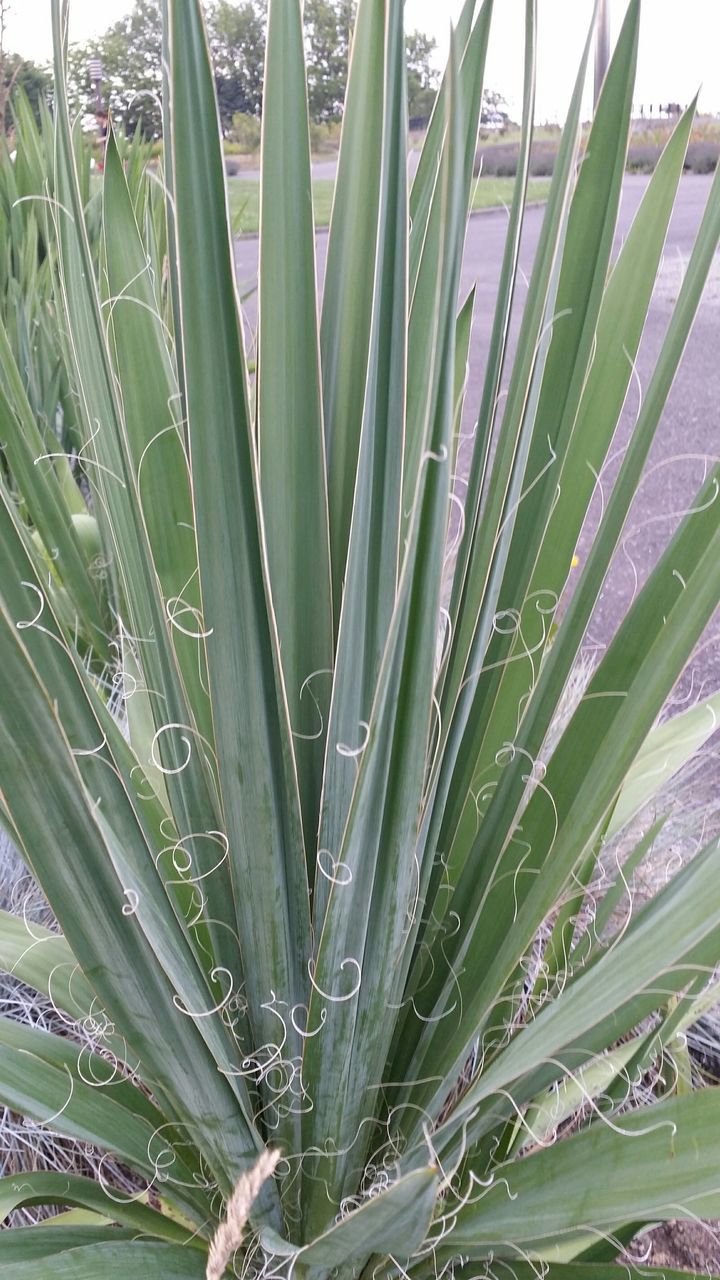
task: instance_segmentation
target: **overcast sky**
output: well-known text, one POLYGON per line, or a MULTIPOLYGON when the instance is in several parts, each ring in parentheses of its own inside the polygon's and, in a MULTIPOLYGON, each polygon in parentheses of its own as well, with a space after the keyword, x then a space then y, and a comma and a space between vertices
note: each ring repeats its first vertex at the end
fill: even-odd
MULTIPOLYGON (((701 110, 720 112, 720 0, 644 0, 636 107, 676 100, 685 106, 702 84, 701 110)), ((564 113, 592 8, 592 0, 539 0, 538 119, 560 120, 564 113)), ((519 115, 521 87, 523 0, 496 0, 486 84, 505 94, 514 115, 519 115)), ((25 56, 41 61, 50 58, 50 0, 10 0, 7 45, 25 56)), ((132 0, 71 0, 71 38, 81 40, 100 33, 113 21, 132 7, 132 0)), ((431 34, 446 51, 450 22, 457 17, 463 0, 407 0, 407 29, 419 28, 431 34)), ((609 0, 614 38, 626 7, 625 0, 609 0)))

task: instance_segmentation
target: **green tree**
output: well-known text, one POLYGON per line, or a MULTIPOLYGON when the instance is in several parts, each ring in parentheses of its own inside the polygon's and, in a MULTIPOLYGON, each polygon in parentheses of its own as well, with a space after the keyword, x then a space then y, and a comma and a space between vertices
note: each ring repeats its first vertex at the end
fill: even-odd
MULTIPOLYGON (((146 137, 159 137, 162 127, 161 94, 161 8, 159 0, 136 0, 132 11, 113 25, 100 38, 69 50, 69 89, 73 109, 90 114, 96 111, 96 93, 89 74, 90 59, 99 58, 104 66, 103 97, 118 124, 129 134, 139 125, 146 137)), ((207 6, 207 22, 222 129, 229 133, 234 115, 261 115, 268 0, 210 0, 207 6)), ((310 120, 321 123, 337 121, 342 115, 357 0, 306 0, 304 15, 309 107, 310 120)), ((417 30, 407 38, 409 117, 429 117, 437 90, 438 75, 431 62, 436 42, 417 30)))
POLYGON ((410 119, 428 119, 433 109, 438 85, 438 74, 432 63, 432 56, 437 47, 436 41, 417 30, 406 37, 406 49, 408 92, 408 110, 410 119))
POLYGON ((13 127, 13 103, 18 92, 24 92, 37 119, 39 119, 40 103, 48 98, 50 83, 47 73, 31 61, 27 61, 15 54, 8 54, 2 60, 2 87, 1 94, 4 107, 2 119, 5 133, 13 127))
MULTIPOLYGON (((208 12, 208 24, 221 119, 224 130, 229 130, 234 114, 260 114, 262 106, 267 0, 218 0, 208 12)), ((346 89, 350 47, 356 7, 356 0, 307 0, 304 12, 309 103, 311 120, 327 123, 340 117, 346 89)))
POLYGON ((162 126, 161 94, 162 82, 161 8, 159 0, 137 0, 130 13, 111 26, 103 36, 82 46, 73 46, 69 56, 69 74, 71 99, 76 110, 95 113, 95 88, 90 79, 89 63, 92 58, 99 58, 103 64, 104 76, 102 87, 103 102, 110 108, 117 123, 128 133, 133 133, 139 124, 146 138, 159 137, 162 126))
POLYGON ((219 109, 223 131, 228 132, 235 114, 259 115, 261 111, 267 11, 267 0, 244 0, 240 3, 234 3, 230 0, 218 0, 207 16, 209 36, 214 67, 219 109))
POLYGON ((10 0, 0 0, 0 133, 5 134, 13 128, 13 100, 17 92, 23 90, 35 114, 38 119, 40 101, 47 98, 49 86, 49 77, 36 64, 8 51, 6 44, 7 22, 11 9, 10 0))
POLYGON ((347 79, 351 37, 355 14, 355 0, 307 0, 304 13, 305 22, 309 109, 311 119, 326 122, 341 117, 347 79))

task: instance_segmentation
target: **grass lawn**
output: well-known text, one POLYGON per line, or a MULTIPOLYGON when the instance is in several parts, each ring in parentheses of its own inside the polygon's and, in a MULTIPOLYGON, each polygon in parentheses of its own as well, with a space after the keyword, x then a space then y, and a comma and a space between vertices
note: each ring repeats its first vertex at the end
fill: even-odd
MULTIPOLYGON (((257 234, 259 222, 259 185, 257 180, 234 177, 228 179, 231 210, 235 233, 257 234)), ((514 178, 482 178, 476 182, 474 189, 473 209, 496 207, 511 202, 514 183, 514 178)), ((332 179, 318 179, 313 184, 313 189, 316 223, 318 227, 328 226, 330 218, 334 183, 332 179)), ((550 184, 548 179, 530 179, 527 198, 531 201, 546 199, 550 184)))

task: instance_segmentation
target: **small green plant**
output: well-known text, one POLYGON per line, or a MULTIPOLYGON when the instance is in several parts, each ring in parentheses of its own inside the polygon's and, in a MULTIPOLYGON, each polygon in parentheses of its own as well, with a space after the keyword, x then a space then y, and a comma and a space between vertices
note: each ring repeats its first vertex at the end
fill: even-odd
POLYGON ((513 355, 509 343, 531 152, 537 29, 535 0, 526 0, 524 113, 519 161, 470 463, 456 484, 474 296, 457 303, 493 3, 466 0, 413 184, 408 190, 404 0, 359 0, 319 322, 301 0, 270 0, 262 129, 258 328, 250 364, 236 286, 214 83, 199 0, 164 2, 165 213, 162 225, 145 183, 133 187, 111 134, 103 179, 101 241, 93 254, 64 86, 61 0, 52 0, 56 63, 51 233, 59 332, 78 419, 84 490, 49 467, 11 347, 0 341, 6 416, 22 466, 0 490, 0 616, 2 817, 55 912, 58 929, 0 914, 0 959, 8 972, 53 1003, 65 1035, 0 1018, 0 1100, 39 1123, 110 1154, 95 1178, 33 1171, 0 1180, 3 1214, 40 1203, 66 1209, 53 1223, 0 1232, 3 1278, 219 1280, 221 1276, 456 1277, 622 1278, 617 1250, 650 1222, 720 1214, 715 1154, 720 1136, 720 1094, 677 1086, 661 1101, 633 1108, 638 1083, 664 1058, 683 1064, 683 1034, 719 997, 711 980, 720 956, 720 845, 712 841, 637 911, 624 911, 626 879, 652 848, 657 823, 614 870, 606 855, 637 813, 713 733, 720 697, 657 724, 668 697, 718 603, 720 588, 720 467, 713 470, 569 711, 567 689, 642 473, 720 238, 720 177, 715 180, 661 351, 590 552, 573 571, 575 548, 627 394, 685 158, 693 107, 670 137, 616 261, 612 254, 630 124, 641 5, 630 1, 581 164, 580 114, 592 37, 588 37, 557 156, 513 355), (78 493, 96 523, 106 573, 99 593, 80 547, 78 493), (111 660, 112 696, 85 652, 111 660), (112 1177, 119 1165, 140 1180, 134 1195, 112 1177))
POLYGON ((310 139, 312 154, 332 153, 337 152, 340 144, 341 132, 341 125, 336 122, 322 122, 310 121, 310 139))
MULTIPOLYGON (((24 382, 32 412, 46 439, 56 439, 56 427, 66 452, 71 452, 73 410, 64 373, 53 294, 54 252, 49 201, 52 197, 52 123, 44 103, 39 104, 39 124, 24 94, 18 91, 14 97, 12 142, 4 138, 0 144, 0 309, 5 330, 24 382)), ((78 146, 78 175, 84 202, 90 204, 90 175, 89 154, 78 146)))
POLYGON ((261 123, 259 117, 246 113, 235 113, 232 119, 232 128, 229 136, 232 143, 236 144, 242 154, 253 154, 259 150, 261 139, 261 123))

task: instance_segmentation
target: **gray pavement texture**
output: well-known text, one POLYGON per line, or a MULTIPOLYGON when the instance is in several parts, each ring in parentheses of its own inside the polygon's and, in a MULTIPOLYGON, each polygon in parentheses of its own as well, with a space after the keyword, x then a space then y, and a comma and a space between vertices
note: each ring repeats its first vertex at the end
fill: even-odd
MULTIPOLYGON (((718 254, 678 376, 673 386, 625 533, 588 634, 588 645, 601 654, 640 586, 644 582, 701 485, 709 467, 720 457, 720 258, 718 254)), ((640 395, 647 385, 659 353, 710 188, 711 177, 690 175, 683 177, 638 358, 637 366, 608 465, 604 471, 578 550, 582 561, 597 522, 604 497, 636 419, 640 395)), ((495 210, 470 218, 460 292, 463 299, 474 283, 477 289, 464 433, 471 429, 478 409, 507 223, 507 211, 495 210)), ((720 610, 711 624, 678 689, 677 701, 695 699, 720 687, 720 610)), ((628 175, 624 182, 616 251, 627 231, 649 180, 645 175, 628 175)), ((527 278, 531 269, 544 213, 542 206, 528 209, 520 255, 520 268, 527 278)), ((252 287, 257 271, 257 241, 244 240, 236 245, 239 279, 252 287)), ((328 236, 317 234, 318 279, 322 288, 328 236)), ((510 341, 517 335, 524 291, 521 279, 510 341)), ((251 297, 246 313, 250 330, 255 323, 255 303, 251 297)))
MULTIPOLYGON (((337 156, 333 156, 325 160, 313 160, 311 167, 311 172, 313 180, 334 179, 336 175, 338 162, 337 156)), ((239 171, 237 175, 239 178, 251 180, 260 180, 261 172, 258 168, 251 168, 239 171)))

